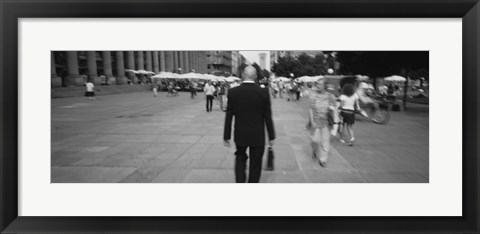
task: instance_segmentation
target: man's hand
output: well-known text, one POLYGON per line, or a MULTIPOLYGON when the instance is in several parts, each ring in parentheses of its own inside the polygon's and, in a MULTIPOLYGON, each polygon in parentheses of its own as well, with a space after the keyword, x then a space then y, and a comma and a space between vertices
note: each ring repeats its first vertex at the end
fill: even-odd
POLYGON ((270 140, 268 143, 270 147, 274 147, 273 146, 275 142, 275 140, 270 140))
POLYGON ((230 148, 231 144, 230 146, 230 140, 224 140, 224 145, 229 148, 230 148))

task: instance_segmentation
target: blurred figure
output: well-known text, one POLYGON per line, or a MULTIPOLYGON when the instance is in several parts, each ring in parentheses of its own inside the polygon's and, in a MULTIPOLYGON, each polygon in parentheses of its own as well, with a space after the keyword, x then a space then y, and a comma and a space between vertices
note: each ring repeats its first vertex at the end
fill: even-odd
POLYGON ((244 81, 240 86, 230 89, 228 93, 227 109, 225 118, 224 137, 223 137, 225 146, 230 147, 231 127, 233 117, 235 117, 234 136, 236 147, 235 171, 236 183, 242 183, 246 182, 246 162, 249 157, 249 170, 248 183, 258 183, 260 179, 262 166, 262 159, 265 149, 265 127, 268 133, 269 145, 273 146, 275 137, 274 124, 273 125, 270 97, 267 89, 259 87, 255 82, 257 75, 256 69, 252 66, 247 66, 243 72, 244 81), (245 152, 249 148, 249 155, 245 152))
POLYGON ((379 88, 379 94, 383 96, 387 96, 388 94, 388 87, 385 85, 381 85, 379 88))
MULTIPOLYGON (((377 106, 377 104, 372 96, 374 91, 370 88, 374 86, 373 85, 371 86, 365 82, 361 82, 355 93, 355 90, 352 84, 351 86, 353 90, 356 95, 357 100, 361 102, 363 106, 377 106)), ((368 115, 363 109, 362 111, 359 107, 358 112, 365 117, 368 117, 368 115)), ((342 93, 346 90, 344 89, 343 88, 342 93)))
POLYGON ((304 92, 304 96, 308 97, 310 106, 309 111, 309 122, 307 126, 310 131, 311 139, 311 144, 313 152, 313 157, 315 158, 319 157, 319 163, 322 167, 326 167, 328 156, 330 149, 330 141, 329 118, 333 118, 334 123, 339 121, 336 118, 336 99, 334 95, 326 91, 325 86, 325 79, 317 80, 313 90, 304 92))
POLYGON ((213 85, 212 85, 210 81, 206 84, 205 85, 204 90, 206 97, 206 108, 207 112, 211 112, 212 110, 213 100, 214 96, 213 95, 215 91, 215 89, 213 85))

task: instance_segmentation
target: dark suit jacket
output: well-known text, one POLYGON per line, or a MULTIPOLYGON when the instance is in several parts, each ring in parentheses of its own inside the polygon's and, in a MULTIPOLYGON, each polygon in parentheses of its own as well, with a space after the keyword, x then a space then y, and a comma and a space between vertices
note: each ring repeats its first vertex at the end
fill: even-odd
POLYGON ((232 117, 235 116, 234 139, 236 145, 243 146, 261 146, 265 145, 265 125, 268 132, 269 140, 275 139, 275 134, 272 116, 270 97, 267 88, 262 88, 254 83, 244 83, 241 85, 231 89, 228 92, 227 98, 228 98, 224 130, 224 140, 230 140, 231 136, 232 117))

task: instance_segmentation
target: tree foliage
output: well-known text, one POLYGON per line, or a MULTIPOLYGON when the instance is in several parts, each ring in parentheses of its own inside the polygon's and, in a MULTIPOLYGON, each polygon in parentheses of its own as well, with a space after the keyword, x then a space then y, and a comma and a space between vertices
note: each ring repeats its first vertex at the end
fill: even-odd
POLYGON ((290 73, 293 73, 295 77, 306 76, 326 75, 327 71, 330 66, 329 62, 324 54, 320 53, 313 57, 305 53, 300 54, 297 58, 289 56, 281 57, 277 60, 279 61, 273 65, 272 70, 277 76, 290 77, 290 73))
POLYGON ((428 79, 429 63, 429 55, 428 51, 362 51, 358 52, 350 51, 345 51, 343 52, 338 52, 336 57, 337 61, 341 64, 340 71, 341 74, 358 74, 367 75, 371 77, 385 77, 393 75, 408 76, 413 79, 417 79, 421 77, 428 79))

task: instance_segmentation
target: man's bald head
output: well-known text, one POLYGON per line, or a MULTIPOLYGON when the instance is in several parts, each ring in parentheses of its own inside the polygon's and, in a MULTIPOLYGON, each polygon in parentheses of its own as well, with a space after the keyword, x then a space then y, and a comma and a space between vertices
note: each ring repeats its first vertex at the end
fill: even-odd
POLYGON ((250 65, 246 67, 245 68, 243 72, 243 78, 244 80, 255 81, 257 77, 257 72, 255 68, 252 66, 250 65))

